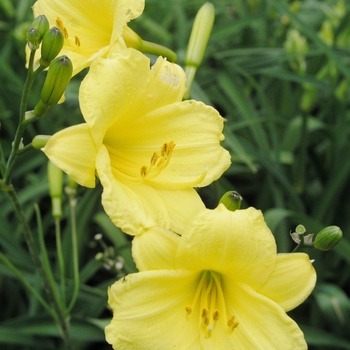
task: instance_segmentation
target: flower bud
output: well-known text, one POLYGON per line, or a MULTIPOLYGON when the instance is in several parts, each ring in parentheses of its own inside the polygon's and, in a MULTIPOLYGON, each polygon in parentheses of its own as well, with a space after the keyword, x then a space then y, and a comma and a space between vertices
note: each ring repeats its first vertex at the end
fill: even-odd
POLYGON ((52 206, 52 216, 56 218, 58 218, 62 216, 62 207, 61 203, 62 195, 62 182, 63 174, 62 170, 55 165, 50 161, 48 163, 48 175, 49 189, 51 198, 52 206))
POLYGON ((27 32, 26 35, 27 43, 30 50, 34 51, 38 49, 40 45, 40 33, 38 29, 34 28, 30 28, 27 32))
POLYGON ((53 27, 46 32, 43 38, 41 48, 41 57, 39 63, 41 66, 48 67, 50 63, 58 54, 61 50, 63 46, 64 42, 64 37, 61 31, 57 27, 53 27))
POLYGON ((324 251, 327 251, 332 249, 339 243, 342 238, 342 233, 341 229, 337 226, 328 226, 320 231, 319 234, 318 232, 314 241, 314 248, 324 251))
POLYGON ((43 116, 52 105, 57 103, 61 98, 66 89, 71 78, 73 69, 71 61, 66 55, 55 58, 51 63, 49 67, 48 71, 41 94, 41 99, 34 109, 34 112, 36 115, 43 116))
POLYGON ((37 29, 40 35, 40 41, 41 41, 46 33, 49 29, 49 24, 48 20, 45 15, 40 15, 36 17, 32 23, 32 28, 33 28, 37 29))
POLYGON ((31 143, 32 147, 35 149, 39 149, 39 150, 45 147, 48 141, 51 137, 52 136, 46 135, 38 135, 34 137, 31 143))
POLYGON ((191 66, 198 68, 202 61, 212 28, 214 23, 215 15, 215 10, 213 4, 206 2, 200 9, 196 15, 191 34, 187 51, 185 60, 185 64, 191 66))
POLYGON ((238 192, 234 191, 228 191, 230 192, 226 192, 221 198, 219 202, 219 204, 221 203, 225 205, 225 206, 228 210, 233 211, 240 209, 242 200, 242 198, 238 192))
POLYGON ((196 71, 202 62, 204 55, 205 51, 214 22, 215 16, 215 10, 213 4, 207 2, 201 7, 196 16, 194 22, 192 30, 190 37, 185 59, 185 70, 187 77, 187 86, 186 84, 187 92, 185 98, 189 98, 189 94, 196 71))
POLYGON ((305 227, 302 225, 300 224, 296 227, 295 232, 299 235, 304 234, 306 231, 305 227))

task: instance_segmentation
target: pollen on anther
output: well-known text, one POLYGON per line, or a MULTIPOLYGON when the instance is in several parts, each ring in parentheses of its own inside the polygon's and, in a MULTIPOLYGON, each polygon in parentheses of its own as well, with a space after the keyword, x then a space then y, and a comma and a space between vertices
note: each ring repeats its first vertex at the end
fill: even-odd
POLYGON ((80 47, 81 43, 80 44, 80 40, 76 35, 75 37, 75 45, 79 47, 80 47))
POLYGON ((239 322, 235 321, 235 317, 233 316, 229 318, 227 322, 227 324, 231 332, 239 325, 239 322))
POLYGON ((190 306, 186 306, 185 309, 188 315, 190 315, 192 312, 192 307, 190 306))
POLYGON ((63 23, 63 22, 60 17, 57 17, 56 22, 57 27, 60 29, 65 39, 67 39, 69 35, 68 36, 68 32, 63 23))
POLYGON ((142 177, 145 177, 147 173, 147 166, 143 166, 142 165, 141 170, 140 172, 142 177))
POLYGON ((153 165, 155 165, 159 156, 156 152, 154 152, 151 158, 150 164, 153 165))
POLYGON ((219 311, 217 310, 215 310, 213 314, 213 320, 216 321, 219 319, 219 311))
POLYGON ((163 156, 163 157, 166 155, 167 151, 167 143, 166 143, 162 145, 161 150, 161 156, 163 156))

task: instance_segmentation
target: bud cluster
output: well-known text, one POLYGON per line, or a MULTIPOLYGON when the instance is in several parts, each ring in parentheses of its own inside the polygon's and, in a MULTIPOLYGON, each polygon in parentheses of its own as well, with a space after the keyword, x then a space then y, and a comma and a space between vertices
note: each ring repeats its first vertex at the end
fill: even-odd
POLYGON ((295 243, 297 243, 299 248, 300 246, 311 247, 323 251, 327 251, 332 249, 341 241, 342 237, 342 231, 339 227, 334 225, 326 227, 320 231, 316 234, 306 234, 306 228, 302 225, 298 225, 295 230, 296 231, 290 234, 295 243))

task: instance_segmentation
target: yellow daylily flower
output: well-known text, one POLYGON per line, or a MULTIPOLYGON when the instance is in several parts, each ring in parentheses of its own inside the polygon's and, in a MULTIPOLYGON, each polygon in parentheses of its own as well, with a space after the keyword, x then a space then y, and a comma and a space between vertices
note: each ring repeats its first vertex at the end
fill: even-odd
POLYGON ((72 177, 80 186, 95 187, 95 172, 98 176, 104 189, 102 199, 103 206, 113 222, 125 232, 136 235, 155 225, 178 232, 182 232, 185 221, 204 206, 193 187, 204 186, 219 178, 230 165, 230 154, 219 145, 224 138, 222 133, 223 119, 215 109, 197 101, 181 101, 185 88, 185 73, 180 67, 160 57, 151 69, 149 59, 138 51, 130 48, 118 53, 112 58, 99 58, 94 61, 81 85, 79 96, 80 106, 86 122, 63 130, 53 135, 43 150, 50 160, 72 177))
POLYGON ((226 349, 297 350, 308 349, 303 334, 297 325, 286 313, 304 301, 314 288, 316 275, 308 255, 303 253, 277 254, 274 238, 267 226, 260 211, 252 208, 231 212, 221 204, 215 210, 204 209, 182 234, 175 257, 173 269, 148 270, 129 275, 112 285, 109 291, 109 303, 114 313, 112 321, 105 329, 106 339, 115 349, 154 350, 174 349, 209 350, 226 349))
POLYGON ((84 1, 74 0, 39 0, 34 3, 33 10, 34 16, 42 15, 46 16, 51 26, 56 26, 61 30, 65 38, 63 48, 60 54, 69 56, 73 64, 73 76, 84 68, 88 67, 95 58, 100 56, 104 56, 111 50, 125 48, 125 44, 122 38, 125 30, 128 33, 126 25, 129 21, 140 16, 144 9, 144 0, 88 0, 84 1))

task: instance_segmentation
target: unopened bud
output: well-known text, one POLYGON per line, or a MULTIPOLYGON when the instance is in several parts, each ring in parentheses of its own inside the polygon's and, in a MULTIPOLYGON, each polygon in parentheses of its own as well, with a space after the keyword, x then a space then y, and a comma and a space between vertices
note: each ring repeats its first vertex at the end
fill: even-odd
POLYGON ((38 135, 34 137, 31 144, 34 149, 39 149, 39 150, 45 147, 48 141, 48 140, 52 137, 48 135, 38 135))
POLYGON ((41 41, 46 33, 49 29, 49 22, 45 15, 40 15, 36 17, 32 23, 32 27, 38 30, 40 35, 40 41, 41 41))
POLYGON ((226 192, 221 198, 219 202, 219 204, 221 203, 225 205, 225 206, 228 210, 233 211, 240 209, 242 200, 242 198, 238 192, 234 191, 228 191, 230 192, 226 192))
POLYGON ((209 38, 214 23, 215 15, 215 10, 213 4, 207 2, 201 7, 196 16, 194 22, 193 27, 190 38, 185 60, 186 65, 194 66, 198 68, 202 61, 204 56, 205 51, 209 38))
POLYGON ((41 57, 39 61, 39 64, 44 67, 48 67, 51 61, 58 55, 62 48, 64 43, 64 37, 61 31, 57 27, 53 27, 46 32, 43 38, 41 48, 41 57))
POLYGON ((215 15, 215 10, 213 4, 207 2, 201 7, 196 16, 194 22, 190 37, 185 59, 185 70, 187 77, 187 96, 189 94, 196 71, 202 62, 207 45, 212 29, 214 23, 215 15))
POLYGON ((342 230, 337 226, 328 226, 320 231, 319 234, 318 232, 314 241, 314 248, 324 251, 327 251, 332 249, 339 243, 342 238, 342 230))
POLYGON ((306 232, 306 228, 302 225, 300 224, 296 227, 295 232, 300 235, 305 233, 306 232))
POLYGON ((48 71, 41 94, 41 99, 34 109, 34 113, 37 115, 42 116, 46 113, 51 106, 55 104, 60 100, 66 89, 71 78, 73 69, 71 61, 66 55, 55 58, 51 63, 49 67, 48 71))
POLYGON ((34 28, 30 28, 27 32, 26 37, 28 46, 30 50, 34 51, 38 49, 40 45, 40 33, 38 29, 34 28))
POLYGON ((52 216, 56 218, 58 218, 62 216, 62 205, 61 201, 62 197, 62 182, 63 174, 62 170, 50 161, 48 163, 48 175, 49 189, 52 205, 52 216))

